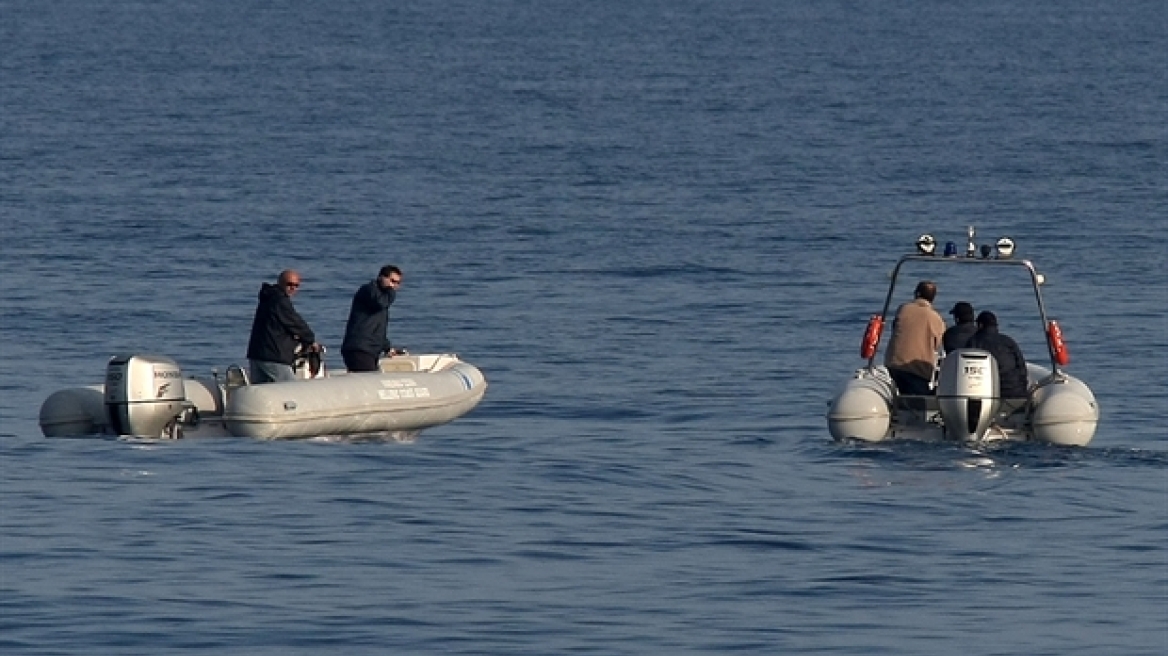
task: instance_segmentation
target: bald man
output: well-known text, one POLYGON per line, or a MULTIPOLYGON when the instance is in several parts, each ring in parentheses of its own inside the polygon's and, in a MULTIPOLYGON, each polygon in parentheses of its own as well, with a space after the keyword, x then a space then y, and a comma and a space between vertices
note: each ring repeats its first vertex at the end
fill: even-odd
POLYGON ((320 348, 316 342, 314 333, 292 304, 292 298, 298 291, 303 280, 297 271, 289 269, 280 273, 275 284, 263 283, 258 295, 258 303, 252 325, 247 352, 252 383, 277 382, 295 380, 293 368, 297 347, 301 346, 318 352, 320 348))

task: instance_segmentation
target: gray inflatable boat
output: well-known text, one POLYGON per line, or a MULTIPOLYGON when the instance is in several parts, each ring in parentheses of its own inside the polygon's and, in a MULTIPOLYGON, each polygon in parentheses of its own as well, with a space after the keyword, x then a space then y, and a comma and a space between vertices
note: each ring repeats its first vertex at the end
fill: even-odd
POLYGON ((173 359, 155 355, 136 354, 115 356, 108 362, 105 384, 70 388, 55 392, 47 398, 40 409, 40 425, 46 437, 110 435, 168 439, 237 436, 271 440, 328 437, 411 437, 421 430, 453 421, 473 409, 482 399, 488 385, 481 371, 452 354, 404 355, 381 359, 380 371, 364 373, 330 372, 299 362, 297 381, 251 385, 241 367, 229 366, 224 376, 186 377, 173 359))

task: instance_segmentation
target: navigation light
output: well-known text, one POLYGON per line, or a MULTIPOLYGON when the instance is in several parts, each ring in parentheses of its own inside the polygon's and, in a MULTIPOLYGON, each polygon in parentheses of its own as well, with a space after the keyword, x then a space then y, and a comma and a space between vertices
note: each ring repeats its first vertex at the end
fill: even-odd
POLYGON ((1004 237, 999 239, 996 243, 997 257, 1000 259, 1009 259, 1013 256, 1015 249, 1015 244, 1013 240, 1008 237, 1004 237))
POLYGON ((933 255, 935 252, 936 242, 933 236, 929 234, 923 234, 917 239, 916 246, 919 253, 925 255, 933 255))

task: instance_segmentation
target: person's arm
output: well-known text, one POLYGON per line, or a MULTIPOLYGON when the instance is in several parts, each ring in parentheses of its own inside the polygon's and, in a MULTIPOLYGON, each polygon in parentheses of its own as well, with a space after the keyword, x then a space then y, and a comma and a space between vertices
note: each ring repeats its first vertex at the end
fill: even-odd
POLYGON ((944 335, 947 329, 943 318, 934 311, 931 319, 933 323, 932 340, 934 353, 939 353, 943 355, 945 352, 943 345, 944 335))
POLYGON ((385 308, 386 316, 386 328, 385 347, 391 355, 403 355, 406 353, 405 349, 392 349, 388 333, 388 318, 389 308, 393 303, 396 297, 396 289, 391 287, 385 290, 386 304, 385 308))
POLYGON ((1019 345, 1015 341, 1011 340, 1014 357, 1019 370, 1025 374, 1027 371, 1026 361, 1023 353, 1019 345))
POLYGON ((285 297, 279 300, 275 308, 277 318, 288 333, 298 339, 302 343, 311 345, 316 343, 315 334, 304 319, 297 312, 289 299, 285 297))
POLYGON ((355 296, 356 301, 366 310, 371 313, 387 309, 392 301, 390 296, 374 283, 362 286, 357 292, 355 296))

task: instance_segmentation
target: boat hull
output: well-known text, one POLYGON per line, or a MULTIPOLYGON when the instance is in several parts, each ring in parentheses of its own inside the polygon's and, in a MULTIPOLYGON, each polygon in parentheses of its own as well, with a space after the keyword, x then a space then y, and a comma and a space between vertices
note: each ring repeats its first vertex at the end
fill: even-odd
MULTIPOLYGON (((116 383, 111 377, 106 384, 63 389, 50 395, 40 407, 40 424, 45 437, 71 437, 101 435, 129 435, 150 438, 244 437, 273 440, 413 433, 455 420, 475 408, 486 393, 487 382, 479 369, 450 355, 418 355, 383 361, 382 372, 342 373, 310 379, 257 385, 231 385, 216 378, 183 378, 183 407, 160 432, 153 422, 145 435, 127 431, 110 399, 116 383)), ((153 365, 167 359, 146 356, 153 365)))
POLYGON ((225 421, 228 432, 233 435, 263 439, 295 439, 326 435, 355 435, 372 433, 420 430, 449 422, 463 415, 477 405, 485 392, 486 385, 481 373, 471 365, 461 364, 440 372, 431 374, 377 373, 359 373, 307 382, 291 382, 249 386, 236 390, 227 401, 225 421))
POLYGON ((990 409, 986 416, 966 427, 965 416, 954 422, 951 407, 963 407, 967 404, 955 393, 932 396, 900 396, 883 366, 861 369, 842 386, 830 403, 826 419, 833 439, 878 442, 904 439, 934 441, 989 442, 1006 440, 1023 441, 1031 440, 1064 446, 1086 446, 1094 436, 1100 417, 1099 407, 1089 387, 1080 380, 1064 373, 1055 374, 1041 366, 1029 364, 1030 392, 1026 399, 1000 399, 995 396, 982 399, 990 409), (946 428, 946 414, 954 426, 946 428))

